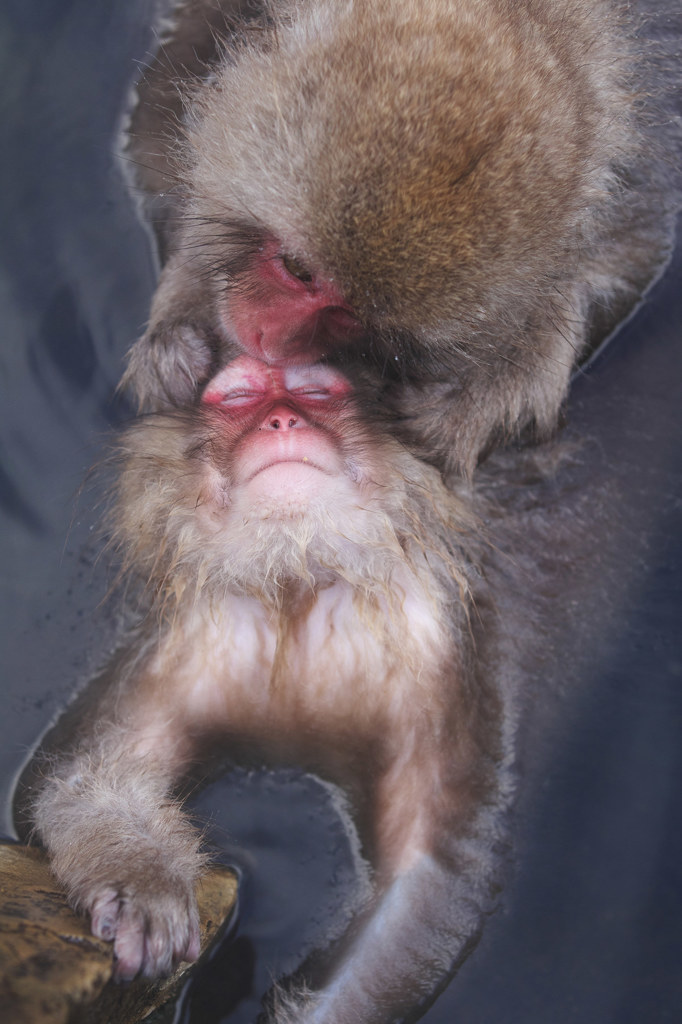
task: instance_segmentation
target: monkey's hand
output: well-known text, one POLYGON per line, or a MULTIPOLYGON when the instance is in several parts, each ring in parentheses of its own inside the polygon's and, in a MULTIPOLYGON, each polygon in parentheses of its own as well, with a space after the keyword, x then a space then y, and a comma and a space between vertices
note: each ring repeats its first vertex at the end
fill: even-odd
POLYGON ((215 300, 207 287, 189 275, 185 257, 169 261, 164 269, 154 299, 146 332, 130 351, 128 365, 121 383, 137 400, 139 410, 143 412, 157 411, 184 405, 192 401, 210 374, 217 350, 225 343, 218 337, 211 313, 215 300))
POLYGON ((91 757, 80 756, 45 781, 35 805, 35 819, 38 831, 50 853, 53 872, 66 889, 73 908, 90 915, 93 935, 114 943, 117 979, 128 980, 140 975, 150 978, 168 974, 180 960, 196 960, 199 952, 199 922, 194 887, 205 861, 198 834, 182 813, 180 806, 168 797, 163 776, 140 765, 94 764, 91 757))
POLYGON ((180 961, 193 961, 198 957, 200 948, 199 919, 192 886, 183 878, 164 875, 160 878, 157 864, 154 878, 138 863, 134 872, 126 877, 126 881, 117 887, 99 889, 97 896, 94 889, 89 899, 92 933, 106 941, 113 941, 116 961, 115 976, 118 980, 130 980, 139 975, 149 978, 168 975, 180 961))

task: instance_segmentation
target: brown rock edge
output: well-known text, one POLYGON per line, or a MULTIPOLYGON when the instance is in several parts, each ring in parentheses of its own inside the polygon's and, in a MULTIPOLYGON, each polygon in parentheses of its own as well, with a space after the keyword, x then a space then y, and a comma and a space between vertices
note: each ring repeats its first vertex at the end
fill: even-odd
MULTIPOLYGON (((157 982, 136 981, 124 986, 111 981, 113 966, 112 945, 90 935, 87 921, 69 908, 63 892, 51 875, 44 852, 34 847, 0 843, 0 1019, 12 1024, 135 1024, 176 996, 195 965, 181 964, 172 976, 157 982)), ((234 920, 237 903, 237 878, 232 870, 218 866, 209 869, 198 884, 197 893, 201 922, 201 960, 205 957, 209 948, 234 920)))

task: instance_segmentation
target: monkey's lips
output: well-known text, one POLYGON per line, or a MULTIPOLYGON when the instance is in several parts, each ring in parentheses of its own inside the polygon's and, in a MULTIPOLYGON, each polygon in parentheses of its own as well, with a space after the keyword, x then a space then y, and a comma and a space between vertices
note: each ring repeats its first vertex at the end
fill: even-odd
POLYGON ((299 428, 281 433, 274 431, 258 431, 250 435, 239 454, 239 475, 241 484, 251 488, 256 483, 259 492, 266 493, 273 497, 283 496, 304 498, 307 491, 312 495, 325 487, 325 477, 336 477, 343 472, 343 464, 340 454, 333 442, 318 429, 299 428))

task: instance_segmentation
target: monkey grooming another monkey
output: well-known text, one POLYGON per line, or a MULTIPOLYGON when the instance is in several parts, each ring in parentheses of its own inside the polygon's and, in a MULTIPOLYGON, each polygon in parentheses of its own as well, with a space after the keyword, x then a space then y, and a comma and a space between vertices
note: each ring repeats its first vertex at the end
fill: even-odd
POLYGON ((491 447, 522 434, 551 435, 576 362, 631 309, 670 251, 676 159, 669 148, 677 125, 665 110, 656 51, 636 36, 638 13, 610 0, 297 0, 261 4, 262 18, 231 29, 228 20, 253 4, 179 4, 176 28, 140 84, 140 102, 131 124, 131 151, 140 184, 150 194, 165 261, 147 332, 133 352, 126 379, 145 410, 189 402, 220 365, 240 350, 279 365, 360 356, 391 384, 387 396, 401 419, 401 437, 451 478, 470 472, 491 447), (225 16, 222 47, 216 40, 221 5, 225 16))
MULTIPOLYGON (((491 450, 509 439, 553 432, 574 363, 632 306, 667 256, 674 203, 666 162, 671 132, 648 108, 649 68, 625 12, 608 0, 297 0, 262 5, 262 16, 229 31, 229 17, 249 4, 196 2, 178 6, 176 30, 141 85, 131 144, 165 261, 146 334, 133 349, 125 380, 147 415, 124 433, 113 529, 129 569, 146 581, 151 606, 130 644, 103 673, 101 700, 83 715, 74 707, 59 726, 64 749, 31 795, 35 825, 74 904, 90 914, 95 934, 114 940, 120 978, 157 975, 198 952, 193 887, 205 860, 176 795, 184 777, 216 748, 314 770, 348 790, 372 873, 372 891, 326 962, 274 1006, 277 1024, 383 1024, 414 1015, 444 982, 475 936, 492 891, 508 801, 517 709, 497 608, 505 610, 486 562, 490 547, 475 512, 482 504, 474 471, 491 450), (174 80, 186 66, 184 123, 174 80)), ((518 591, 530 556, 512 547, 499 556, 518 591)))
POLYGON ((186 771, 215 747, 246 749, 277 764, 300 764, 347 788, 354 803, 373 870, 372 895, 361 908, 337 957, 298 1004, 293 996, 277 1021, 384 1021, 400 1019, 442 982, 474 932, 490 896, 495 842, 504 808, 500 688, 475 679, 468 622, 475 522, 464 501, 443 486, 437 471, 415 459, 363 410, 347 377, 325 364, 278 368, 242 355, 210 380, 196 410, 142 419, 124 435, 115 529, 129 566, 146 580, 152 606, 130 647, 109 666, 104 694, 86 718, 72 711, 61 724, 62 737, 71 730, 71 751, 59 753, 34 798, 35 826, 74 905, 90 915, 94 934, 113 941, 121 979, 168 972, 177 960, 197 956, 197 917, 192 890, 204 863, 199 837, 171 794, 186 771))

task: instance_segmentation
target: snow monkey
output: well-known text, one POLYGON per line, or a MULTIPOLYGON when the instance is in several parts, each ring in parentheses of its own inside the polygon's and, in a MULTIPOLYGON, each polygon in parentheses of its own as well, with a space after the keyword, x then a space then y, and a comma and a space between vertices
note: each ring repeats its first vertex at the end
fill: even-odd
POLYGON ((37 830, 74 905, 89 914, 95 935, 113 940, 119 978, 165 973, 180 959, 197 957, 198 931, 194 886, 205 862, 199 836, 172 793, 188 770, 213 750, 247 749, 277 765, 297 764, 345 787, 356 810, 366 854, 373 866, 373 892, 356 917, 343 950, 296 1012, 296 1020, 385 1020, 399 1018, 439 983, 468 940, 489 897, 491 852, 503 807, 503 695, 477 675, 469 620, 478 528, 466 495, 445 487, 439 472, 407 451, 370 407, 360 374, 355 384, 330 364, 275 366, 242 354, 208 382, 196 408, 143 417, 123 435, 114 524, 127 564, 147 581, 151 605, 133 637, 104 673, 101 696, 84 715, 78 705, 60 722, 60 751, 37 783, 32 812, 37 830))

